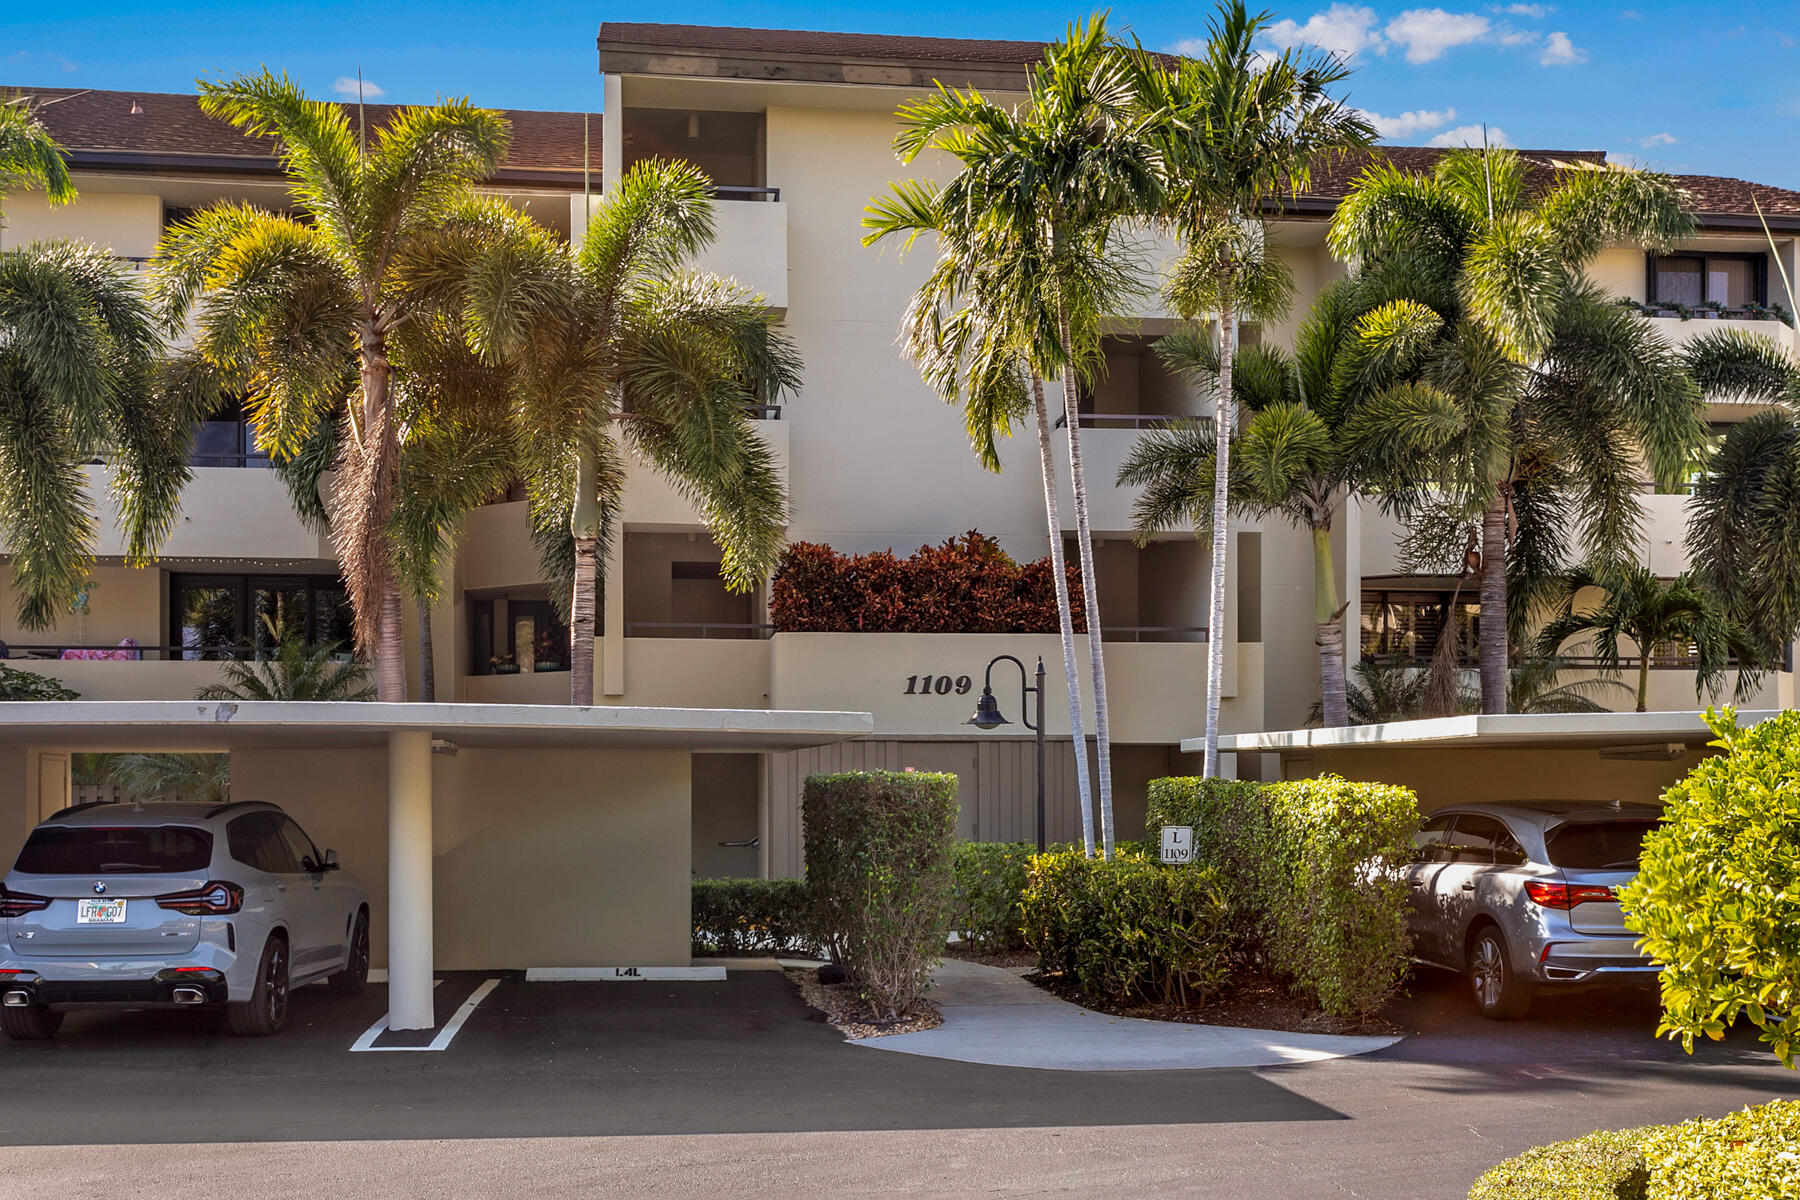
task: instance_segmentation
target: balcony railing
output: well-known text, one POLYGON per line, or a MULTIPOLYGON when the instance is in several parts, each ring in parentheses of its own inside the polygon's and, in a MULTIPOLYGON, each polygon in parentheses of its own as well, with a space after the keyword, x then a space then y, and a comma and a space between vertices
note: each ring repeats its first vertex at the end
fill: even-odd
POLYGON ((718 199, 725 200, 759 202, 778 202, 780 198, 780 188, 742 186, 734 185, 714 185, 712 191, 713 196, 718 199))
POLYGON ((1176 626, 1172 627, 1154 626, 1103 626, 1101 632, 1103 641, 1144 642, 1208 642, 1208 631, 1206 627, 1176 626))
MULTIPOLYGON (((0 643, 0 659, 11 662, 98 661, 267 661, 275 658, 274 648, 243 645, 172 645, 126 643, 99 644, 64 643, 46 644, 16 644, 0 643)), ((340 658, 347 662, 350 656, 346 654, 340 658)))
POLYGON ((774 626, 769 624, 748 623, 694 622, 656 622, 639 621, 626 623, 625 632, 627 637, 701 638, 735 639, 768 638, 774 633, 774 626))

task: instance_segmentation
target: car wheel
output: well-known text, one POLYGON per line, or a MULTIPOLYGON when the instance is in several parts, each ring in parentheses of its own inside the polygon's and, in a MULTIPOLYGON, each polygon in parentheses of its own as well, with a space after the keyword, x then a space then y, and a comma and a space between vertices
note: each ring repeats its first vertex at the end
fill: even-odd
POLYGON ((369 917, 366 909, 358 912, 348 951, 345 968, 327 978, 328 989, 333 993, 343 995, 356 995, 361 993, 366 985, 369 969, 369 917))
POLYGON ((240 1036, 269 1036, 281 1031, 287 1015, 289 974, 287 945, 279 935, 269 937, 258 966, 255 984, 248 1002, 226 1005, 227 1023, 231 1033, 240 1036))
POLYGON ((39 1004, 15 1007, 0 1007, 0 1027, 9 1039, 17 1041, 45 1040, 53 1037, 58 1031, 64 1019, 64 1014, 39 1004))
POLYGON ((1525 1016, 1530 1006, 1531 996, 1525 983, 1518 978, 1511 964, 1504 938, 1498 930, 1490 927, 1481 931, 1470 948, 1467 973, 1477 1009, 1483 1017, 1495 1020, 1516 1020, 1525 1016))

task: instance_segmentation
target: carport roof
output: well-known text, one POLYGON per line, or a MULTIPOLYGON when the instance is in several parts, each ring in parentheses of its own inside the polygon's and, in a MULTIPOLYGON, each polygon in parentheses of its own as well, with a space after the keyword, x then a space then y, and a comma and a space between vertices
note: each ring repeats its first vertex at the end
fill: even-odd
MULTIPOLYGON (((1698 713, 1686 712, 1611 713, 1471 715, 1323 729, 1304 729, 1221 735, 1218 746, 1224 752, 1280 752, 1326 750, 1393 749, 1410 747, 1561 748, 1646 746, 1673 743, 1703 747, 1715 738, 1698 713)), ((1776 714, 1771 710, 1739 712, 1740 723, 1748 725, 1776 714)), ((1183 752, 1203 752, 1204 738, 1188 738, 1181 743, 1183 752)))
POLYGON ((279 746, 323 748, 384 746, 391 731, 425 731, 463 747, 576 748, 608 749, 653 748, 710 751, 779 751, 822 745, 872 733, 872 715, 862 712, 529 705, 251 701, 29 701, 0 705, 0 745, 53 746, 66 749, 224 751, 234 747, 279 746))

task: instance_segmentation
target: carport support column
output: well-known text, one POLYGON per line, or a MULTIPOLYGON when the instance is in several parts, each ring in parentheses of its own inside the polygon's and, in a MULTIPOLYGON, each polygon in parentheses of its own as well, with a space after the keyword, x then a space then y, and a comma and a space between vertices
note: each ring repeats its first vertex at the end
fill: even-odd
POLYGON ((433 860, 431 735, 429 731, 390 731, 388 736, 389 828, 389 1029, 433 1029, 433 860))

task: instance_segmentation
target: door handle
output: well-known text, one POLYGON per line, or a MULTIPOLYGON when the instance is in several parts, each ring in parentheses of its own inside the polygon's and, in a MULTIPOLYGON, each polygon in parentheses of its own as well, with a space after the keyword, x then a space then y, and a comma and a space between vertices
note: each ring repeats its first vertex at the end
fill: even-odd
POLYGON ((1423 881, 1415 879, 1409 882, 1409 886, 1413 889, 1423 889, 1425 885, 1423 881))
POLYGON ((284 883, 278 883, 275 885, 278 892, 284 893, 288 890, 288 886, 284 883))
POLYGON ((1471 892, 1475 890, 1475 885, 1473 881, 1468 881, 1460 884, 1460 890, 1471 892))

